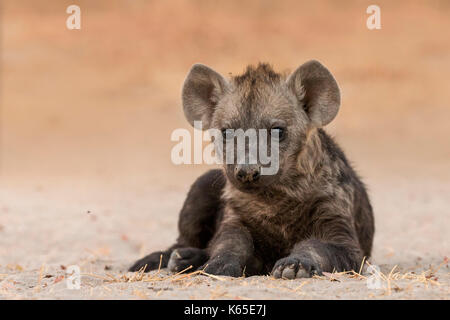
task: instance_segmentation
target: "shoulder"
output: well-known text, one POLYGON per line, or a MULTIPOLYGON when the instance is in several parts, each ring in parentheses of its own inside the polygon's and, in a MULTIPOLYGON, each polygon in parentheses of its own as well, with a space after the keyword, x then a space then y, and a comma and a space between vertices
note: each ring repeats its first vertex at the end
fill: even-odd
POLYGON ((319 128, 318 131, 318 135, 322 145, 323 149, 329 156, 331 160, 341 160, 343 161, 345 165, 349 166, 349 163, 342 149, 341 148, 333 138, 327 133, 323 129, 319 128))

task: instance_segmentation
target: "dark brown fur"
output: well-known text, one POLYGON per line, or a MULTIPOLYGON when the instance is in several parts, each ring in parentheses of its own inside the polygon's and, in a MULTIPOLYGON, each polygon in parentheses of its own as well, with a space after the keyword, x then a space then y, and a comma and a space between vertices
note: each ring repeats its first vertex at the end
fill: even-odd
POLYGON ((248 68, 244 74, 233 78, 228 82, 207 67, 201 66, 187 78, 183 95, 187 119, 192 122, 197 115, 192 113, 198 108, 203 108, 199 113, 209 126, 220 129, 224 126, 238 128, 265 127, 271 118, 282 119, 286 125, 288 137, 286 142, 280 143, 280 171, 274 176, 266 177, 250 188, 237 182, 234 175, 235 165, 225 165, 223 170, 211 170, 202 176, 193 184, 181 211, 179 221, 179 236, 175 245, 165 251, 154 253, 136 262, 130 270, 136 271, 147 265, 146 271, 157 268, 162 253, 162 266, 177 271, 192 265, 196 268, 204 268, 208 273, 235 276, 258 274, 272 273, 277 278, 308 277, 316 273, 347 270, 358 270, 364 256, 370 257, 374 232, 374 223, 372 210, 365 187, 334 140, 320 128, 334 118, 339 104, 339 92, 333 78, 325 68, 317 62, 311 62, 301 67, 287 80, 266 64, 248 68), (195 100, 199 92, 209 99, 195 100), (203 101, 209 101, 214 109, 203 105, 203 101))

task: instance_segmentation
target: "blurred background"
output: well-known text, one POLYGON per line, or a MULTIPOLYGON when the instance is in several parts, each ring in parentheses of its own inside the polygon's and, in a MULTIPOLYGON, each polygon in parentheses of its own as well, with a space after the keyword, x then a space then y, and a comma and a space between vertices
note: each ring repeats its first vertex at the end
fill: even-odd
POLYGON ((142 179, 149 182, 170 183, 167 174, 195 176, 205 169, 191 166, 171 166, 170 151, 175 143, 170 141, 170 134, 175 128, 189 127, 183 116, 180 101, 181 85, 191 65, 197 62, 205 63, 225 75, 241 73, 247 64, 267 61, 280 71, 292 70, 309 59, 319 59, 333 72, 342 89, 342 108, 332 130, 363 174, 402 174, 405 169, 408 175, 441 176, 449 173, 449 151, 450 44, 448 38, 450 27, 450 1, 378 1, 381 11, 382 30, 368 30, 366 25, 368 1, 177 1, 42 1, 3 1, 2 14, 2 174, 6 177, 26 179, 68 178, 107 179, 142 179), (67 30, 65 8, 76 2, 81 8, 81 30, 67 30))
POLYGON ((0 264, 54 262, 79 258, 79 252, 75 249, 62 258, 60 247, 68 244, 71 236, 83 234, 83 246, 90 247, 125 265, 148 250, 168 246, 175 236, 177 214, 189 186, 197 176, 210 167, 201 165, 173 165, 170 158, 172 131, 177 128, 190 128, 182 113, 180 93, 184 78, 193 63, 202 62, 225 75, 241 73, 247 64, 269 61, 278 71, 290 71, 311 58, 319 60, 335 75, 342 91, 342 106, 338 117, 328 129, 342 146, 369 187, 377 218, 377 234, 374 257, 382 262, 396 254, 443 256, 449 248, 448 234, 450 165, 449 127, 450 111, 450 1, 439 0, 423 1, 217 1, 213 0, 181 1, 73 1, 59 0, 21 1, 3 0, 1 6, 1 101, 0 234, 6 244, 0 250, 0 264), (81 7, 81 30, 68 30, 66 7, 75 3, 81 7), (376 3, 381 9, 381 30, 368 30, 366 7, 376 3), (91 228, 86 221, 103 221, 91 228), (25 255, 33 248, 36 259, 25 255))

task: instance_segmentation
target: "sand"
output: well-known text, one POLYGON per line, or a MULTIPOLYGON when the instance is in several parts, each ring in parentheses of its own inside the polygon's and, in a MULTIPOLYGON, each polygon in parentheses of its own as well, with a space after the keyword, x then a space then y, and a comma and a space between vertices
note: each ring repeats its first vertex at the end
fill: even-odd
POLYGON ((149 190, 145 188, 95 191, 87 186, 72 185, 53 190, 43 187, 32 190, 2 190, 3 199, 1 229, 2 243, 0 265, 0 297, 10 299, 24 298, 53 299, 276 299, 449 299, 450 270, 444 256, 449 252, 448 231, 448 218, 442 219, 450 201, 443 196, 448 193, 448 185, 434 184, 418 192, 423 185, 393 185, 371 183, 371 190, 376 215, 377 227, 372 264, 378 265, 383 273, 388 275, 396 265, 393 273, 400 273, 389 283, 384 278, 380 282, 380 289, 370 289, 364 277, 345 275, 315 279, 276 280, 268 276, 258 276, 236 279, 224 277, 216 279, 201 275, 195 275, 179 279, 164 269, 159 272, 152 272, 139 281, 133 278, 136 274, 126 272, 127 267, 136 259, 146 253, 168 247, 175 240, 177 212, 182 203, 185 192, 171 189, 149 190), (81 270, 81 289, 68 289, 66 268, 77 264, 81 270), (425 277, 418 277, 425 272, 425 277))

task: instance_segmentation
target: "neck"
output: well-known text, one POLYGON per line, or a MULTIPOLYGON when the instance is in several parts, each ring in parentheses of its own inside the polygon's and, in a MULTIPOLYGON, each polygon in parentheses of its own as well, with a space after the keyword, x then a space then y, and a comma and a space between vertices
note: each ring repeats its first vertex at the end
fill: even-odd
POLYGON ((286 171, 283 175, 280 182, 273 187, 279 192, 283 193, 287 196, 297 198, 306 196, 315 189, 325 175, 327 175, 326 168, 323 164, 328 157, 327 151, 325 149, 318 129, 313 129, 308 132, 305 144, 304 144, 300 153, 296 156, 295 163, 296 165, 286 171))
POLYGON ((308 132, 306 142, 302 150, 297 157, 297 166, 295 169, 297 173, 306 177, 312 179, 317 176, 318 172, 317 171, 322 168, 323 159, 327 155, 323 147, 322 142, 320 138, 318 129, 313 129, 308 132))

